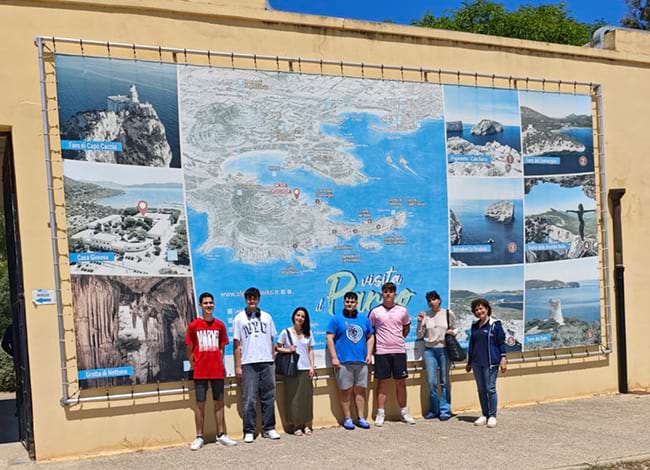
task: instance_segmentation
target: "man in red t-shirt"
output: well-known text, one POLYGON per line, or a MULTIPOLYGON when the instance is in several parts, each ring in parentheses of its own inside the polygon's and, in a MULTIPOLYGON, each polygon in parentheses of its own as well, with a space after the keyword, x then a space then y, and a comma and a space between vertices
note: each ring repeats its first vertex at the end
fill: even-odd
POLYGON ((192 451, 200 449, 204 445, 203 433, 205 410, 208 386, 212 389, 215 417, 217 429, 217 443, 228 446, 236 445, 236 441, 232 440, 225 434, 224 415, 224 377, 225 373, 223 360, 225 347, 229 341, 224 323, 213 316, 214 306, 214 299, 211 293, 203 292, 198 299, 202 312, 202 316, 192 321, 188 327, 186 339, 186 353, 192 369, 195 388, 196 402, 195 422, 197 435, 191 446, 192 451))

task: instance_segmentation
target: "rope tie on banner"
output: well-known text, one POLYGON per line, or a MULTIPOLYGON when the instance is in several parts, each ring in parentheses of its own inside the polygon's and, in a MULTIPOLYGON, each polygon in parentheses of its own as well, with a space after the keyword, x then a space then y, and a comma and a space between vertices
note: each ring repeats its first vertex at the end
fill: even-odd
POLYGON ((545 83, 546 81, 544 77, 542 80, 542 92, 544 93, 546 92, 545 87, 545 83))
POLYGON ((208 63, 209 67, 213 66, 211 64, 211 54, 210 50, 207 51, 208 63))
POLYGON ((106 41, 107 53, 110 60, 111 57, 110 42, 108 41, 106 41))
POLYGON ((364 79, 365 79, 364 63, 362 61, 361 66, 361 78, 364 79))
MULTIPOLYGON (((512 81, 513 79, 511 75, 508 78, 508 86, 509 88, 513 88, 512 85, 512 81)), ((516 89, 516 84, 515 87, 516 89)))
POLYGON ((344 76, 344 64, 342 60, 340 62, 340 68, 341 76, 344 76))
POLYGON ((254 63, 254 67, 256 71, 258 70, 257 57, 257 56, 255 53, 253 56, 254 63))
POLYGON ((559 80, 558 83, 558 93, 561 93, 561 90, 562 80, 559 80))
POLYGON ((529 77, 526 77, 525 82, 526 91, 529 91, 529 77))
POLYGON ((56 53, 56 38, 53 37, 52 40, 53 52, 56 53))
POLYGON ((492 74, 492 80, 491 78, 492 84, 492 88, 495 88, 495 74, 492 74))
POLYGON ((187 54, 187 50, 185 47, 183 51, 184 53, 184 59, 185 65, 188 65, 187 54))
POLYGON ((159 56, 159 60, 161 64, 163 62, 162 57, 162 48, 160 45, 158 48, 159 56))
POLYGON ((280 70, 280 67, 279 56, 276 55, 275 61, 276 63, 276 70, 279 74, 280 70))
POLYGON ((136 49, 136 45, 134 42, 132 45, 133 59, 136 60, 137 60, 136 49))
POLYGON ((479 73, 475 72, 474 77, 474 81, 475 83, 474 84, 476 88, 478 85, 478 74, 479 73))
POLYGON ((442 84, 442 80, 441 78, 442 70, 440 69, 439 68, 437 72, 438 76, 438 82, 441 86, 442 84))
POLYGON ((235 69, 234 60, 234 52, 231 52, 230 56, 231 58, 231 67, 233 71, 235 69))
POLYGON ((323 75, 323 61, 321 57, 320 62, 320 75, 323 75))
POLYGON ((79 41, 80 49, 82 57, 84 56, 84 48, 83 41, 81 38, 79 41))
POLYGON ((381 75, 381 79, 384 80, 384 64, 382 63, 380 67, 381 75))
POLYGON ((302 74, 301 57, 298 57, 298 69, 300 74, 302 74))
POLYGON ((424 72, 422 67, 420 67, 420 81, 423 82, 424 82, 424 72))
POLYGON ((460 77, 461 73, 459 69, 456 74, 457 76, 457 86, 460 86, 460 77))
POLYGON ((402 66, 400 66, 400 69, 401 81, 405 80, 404 79, 404 67, 402 66))
POLYGON ((573 84, 573 94, 575 95, 577 92, 577 81, 574 81, 573 84))

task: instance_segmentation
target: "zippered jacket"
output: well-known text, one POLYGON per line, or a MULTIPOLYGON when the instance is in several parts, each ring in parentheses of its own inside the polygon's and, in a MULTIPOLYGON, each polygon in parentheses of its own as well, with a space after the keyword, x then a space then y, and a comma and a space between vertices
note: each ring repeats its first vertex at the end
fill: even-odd
MULTIPOLYGON (((491 317, 488 320, 489 325, 488 340, 488 351, 487 351, 490 367, 498 367, 500 361, 502 357, 506 357, 505 333, 502 324, 501 320, 496 320, 491 317)), ((477 354, 478 352, 474 350, 474 346, 472 342, 472 335, 470 331, 469 339, 467 364, 471 364, 473 354, 477 354)), ((471 327, 471 332, 479 328, 479 321, 475 320, 471 327)))

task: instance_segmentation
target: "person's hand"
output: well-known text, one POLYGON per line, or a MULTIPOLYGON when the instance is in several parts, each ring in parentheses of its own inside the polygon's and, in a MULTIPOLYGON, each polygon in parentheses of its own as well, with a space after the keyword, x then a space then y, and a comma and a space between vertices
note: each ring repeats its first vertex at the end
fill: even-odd
POLYGON ((332 366, 336 369, 340 368, 341 364, 340 365, 340 360, 338 358, 334 358, 333 360, 332 358, 332 366))
POLYGON ((365 361, 367 365, 371 365, 372 363, 372 355, 370 354, 369 353, 366 357, 366 361, 365 361))
POLYGON ((313 378, 315 374, 315 370, 313 366, 311 366, 309 370, 309 375, 310 379, 314 379, 313 378))
POLYGON ((296 352, 297 349, 295 345, 290 345, 289 348, 288 347, 290 353, 296 352))
POLYGON ((472 369, 471 364, 467 363, 465 367, 465 371, 469 373, 472 369))
POLYGON ((456 335, 456 331, 453 329, 448 329, 446 332, 446 334, 450 334, 450 335, 454 336, 456 335))
POLYGON ((505 373, 507 369, 507 361, 506 357, 502 357, 500 361, 499 367, 501 373, 505 373))
POLYGON ((426 312, 422 311, 418 314, 417 319, 417 321, 420 322, 424 321, 426 314, 426 312))
POLYGON ((239 366, 235 368, 235 374, 237 378, 241 378, 242 376, 242 368, 243 367, 239 366))

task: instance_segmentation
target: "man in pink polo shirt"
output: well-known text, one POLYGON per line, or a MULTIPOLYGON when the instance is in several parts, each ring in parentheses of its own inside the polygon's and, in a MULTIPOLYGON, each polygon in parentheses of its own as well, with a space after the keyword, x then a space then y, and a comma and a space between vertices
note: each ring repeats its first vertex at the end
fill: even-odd
POLYGON ((408 424, 415 424, 414 420, 408 412, 406 386, 407 370, 406 347, 404 338, 408 335, 411 321, 407 309, 395 303, 396 285, 389 281, 382 286, 383 303, 370 311, 369 318, 375 332, 375 376, 377 380, 377 413, 375 421, 375 426, 383 426, 385 418, 385 407, 388 383, 391 377, 394 379, 397 400, 400 407, 401 420, 408 424))

